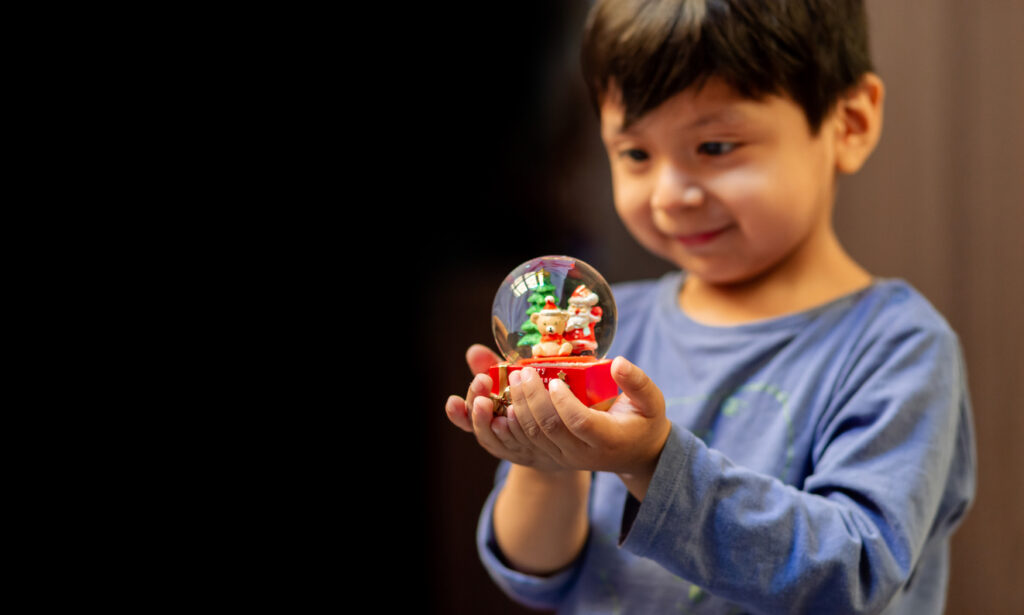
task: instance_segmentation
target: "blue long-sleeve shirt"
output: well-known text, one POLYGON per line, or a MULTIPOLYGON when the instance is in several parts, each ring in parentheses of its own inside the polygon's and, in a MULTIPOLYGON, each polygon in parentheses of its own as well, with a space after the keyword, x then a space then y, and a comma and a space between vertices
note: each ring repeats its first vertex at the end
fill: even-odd
POLYGON ((614 290, 619 316, 618 332, 608 356, 623 355, 642 368, 662 390, 673 427, 643 502, 636 502, 614 474, 595 473, 589 504, 590 532, 584 550, 572 566, 550 577, 532 577, 507 568, 495 543, 491 521, 494 499, 507 473, 507 463, 500 464, 495 488, 485 505, 478 530, 478 544, 485 567, 508 595, 525 604, 571 613, 942 613, 949 566, 949 538, 973 501, 975 458, 971 412, 959 342, 945 321, 920 294, 900 280, 877 280, 871 287, 810 311, 733 327, 706 326, 689 319, 676 305, 683 274, 675 273, 656 281, 619 285, 614 290))

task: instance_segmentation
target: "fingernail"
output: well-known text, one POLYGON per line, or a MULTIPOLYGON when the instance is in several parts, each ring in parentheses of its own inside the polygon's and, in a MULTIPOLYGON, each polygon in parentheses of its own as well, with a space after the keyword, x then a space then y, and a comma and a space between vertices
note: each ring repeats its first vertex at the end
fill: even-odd
POLYGON ((508 380, 510 385, 515 386, 519 386, 521 379, 521 377, 518 371, 512 371, 508 376, 508 380))
POLYGON ((534 368, 526 367, 521 370, 522 374, 521 377, 523 382, 526 382, 532 380, 534 375, 534 368))

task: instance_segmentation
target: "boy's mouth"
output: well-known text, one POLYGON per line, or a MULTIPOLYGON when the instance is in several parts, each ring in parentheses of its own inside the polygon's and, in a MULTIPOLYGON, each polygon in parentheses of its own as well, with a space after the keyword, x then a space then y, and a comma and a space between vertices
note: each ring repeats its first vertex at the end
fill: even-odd
POLYGON ((703 245, 712 241, 729 229, 731 226, 727 226, 714 230, 686 235, 677 235, 676 239, 688 247, 693 247, 703 245))

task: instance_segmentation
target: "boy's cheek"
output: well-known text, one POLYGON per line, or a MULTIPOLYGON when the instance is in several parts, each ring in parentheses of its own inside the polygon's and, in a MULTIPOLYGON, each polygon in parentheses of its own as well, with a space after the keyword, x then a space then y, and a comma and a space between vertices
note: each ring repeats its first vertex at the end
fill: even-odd
POLYGON ((617 206, 617 212, 624 225, 633 237, 642 244, 649 248, 654 248, 651 244, 658 234, 651 211, 642 211, 635 208, 626 208, 617 206))
POLYGON ((649 217, 651 213, 649 202, 645 191, 635 186, 622 186, 616 188, 613 192, 616 212, 624 220, 630 220, 637 221, 643 217, 649 217))

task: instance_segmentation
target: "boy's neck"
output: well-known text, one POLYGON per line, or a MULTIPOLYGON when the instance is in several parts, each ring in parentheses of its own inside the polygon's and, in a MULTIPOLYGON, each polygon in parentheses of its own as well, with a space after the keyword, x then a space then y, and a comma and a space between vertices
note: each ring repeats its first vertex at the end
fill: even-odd
POLYGON ((789 258, 755 278, 734 284, 713 284, 691 275, 687 279, 679 294, 678 305, 692 319, 704 324, 721 326, 742 324, 796 313, 819 306, 864 288, 871 284, 873 277, 847 254, 832 232, 817 235, 817 245, 804 246, 789 258))

